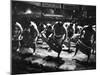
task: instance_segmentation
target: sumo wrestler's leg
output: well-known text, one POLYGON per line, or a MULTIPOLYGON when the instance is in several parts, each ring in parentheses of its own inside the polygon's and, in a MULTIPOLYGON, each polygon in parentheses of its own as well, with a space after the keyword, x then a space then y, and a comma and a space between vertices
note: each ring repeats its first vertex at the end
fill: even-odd
POLYGON ((56 43, 57 49, 56 47, 58 54, 58 56, 56 57, 60 58, 60 54, 62 50, 62 45, 58 43, 56 43))
POLYGON ((34 42, 32 42, 31 47, 33 49, 33 53, 35 53, 36 49, 36 43, 34 42))
POLYGON ((86 55, 89 57, 87 57, 87 61, 88 63, 91 55, 91 49, 89 47, 86 51, 86 55))
POLYGON ((74 56, 76 55, 79 49, 79 45, 77 44, 76 46, 76 50, 74 56))

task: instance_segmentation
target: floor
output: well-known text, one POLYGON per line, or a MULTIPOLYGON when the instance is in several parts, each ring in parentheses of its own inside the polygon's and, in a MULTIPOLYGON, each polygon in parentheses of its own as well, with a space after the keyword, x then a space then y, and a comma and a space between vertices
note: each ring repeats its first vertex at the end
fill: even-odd
POLYGON ((38 43, 36 50, 36 53, 34 54, 31 52, 34 50, 30 49, 24 49, 21 53, 17 52, 13 52, 12 55, 12 73, 15 74, 20 74, 35 73, 51 72, 67 71, 85 70, 96 69, 96 56, 95 54, 91 54, 91 56, 89 62, 87 62, 87 55, 86 55, 79 51, 78 52, 76 56, 74 56, 75 50, 75 43, 71 42, 71 48, 73 52, 70 53, 66 50, 68 50, 68 48, 65 43, 63 46, 63 49, 60 55, 60 58, 57 58, 57 53, 54 51, 53 50, 49 51, 48 50, 49 46, 44 42, 42 42, 41 38, 40 40, 39 38, 38 43))

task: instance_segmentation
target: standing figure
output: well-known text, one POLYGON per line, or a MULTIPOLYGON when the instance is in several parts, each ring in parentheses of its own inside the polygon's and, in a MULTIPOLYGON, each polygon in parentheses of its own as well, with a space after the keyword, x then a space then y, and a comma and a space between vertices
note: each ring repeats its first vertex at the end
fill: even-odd
POLYGON ((91 53, 92 47, 94 42, 92 41, 96 41, 95 40, 96 35, 95 37, 95 31, 93 29, 91 24, 89 25, 88 26, 88 27, 83 28, 83 30, 81 32, 80 38, 77 43, 76 46, 76 51, 74 57, 77 53, 78 51, 79 50, 88 56, 87 61, 89 60, 91 53), (93 39, 94 37, 94 40, 93 39))
POLYGON ((63 28, 63 23, 58 22, 58 23, 55 24, 53 29, 54 31, 49 39, 47 43, 50 47, 52 49, 58 53, 58 57, 57 55, 58 59, 60 56, 60 54, 62 50, 62 45, 64 41, 66 38, 66 31, 64 27, 63 28))
POLYGON ((13 25, 12 28, 12 47, 17 51, 19 51, 21 44, 20 46, 21 35, 23 31, 23 29, 20 23, 16 22, 17 23, 13 25))
POLYGON ((26 27, 22 35, 23 37, 22 41, 21 42, 21 48, 31 48, 35 51, 32 52, 35 53, 36 48, 36 44, 38 36, 38 32, 37 27, 35 23, 31 21, 29 24, 30 25, 26 27))

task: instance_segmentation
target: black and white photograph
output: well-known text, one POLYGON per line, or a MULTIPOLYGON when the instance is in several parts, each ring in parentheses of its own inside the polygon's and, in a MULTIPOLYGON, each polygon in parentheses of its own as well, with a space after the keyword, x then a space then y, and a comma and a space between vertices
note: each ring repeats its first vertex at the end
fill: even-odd
POLYGON ((11 30, 11 75, 28 74, 42 73, 61 72, 73 71, 92 70, 96 70, 96 5, 89 5, 62 3, 45 2, 37 1, 26 1, 28 0, 23 1, 11 0, 11 26, 10 24, 11 30))

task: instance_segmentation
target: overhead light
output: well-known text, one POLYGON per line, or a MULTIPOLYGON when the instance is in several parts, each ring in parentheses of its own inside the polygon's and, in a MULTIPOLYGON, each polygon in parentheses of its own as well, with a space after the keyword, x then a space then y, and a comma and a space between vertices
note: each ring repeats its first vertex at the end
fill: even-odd
POLYGON ((50 26, 52 24, 48 23, 47 22, 47 26, 50 26))
POLYGON ((77 11, 73 10, 73 14, 74 13, 77 11))
POLYGON ((27 9, 25 13, 26 14, 32 14, 32 11, 29 9, 27 9))

